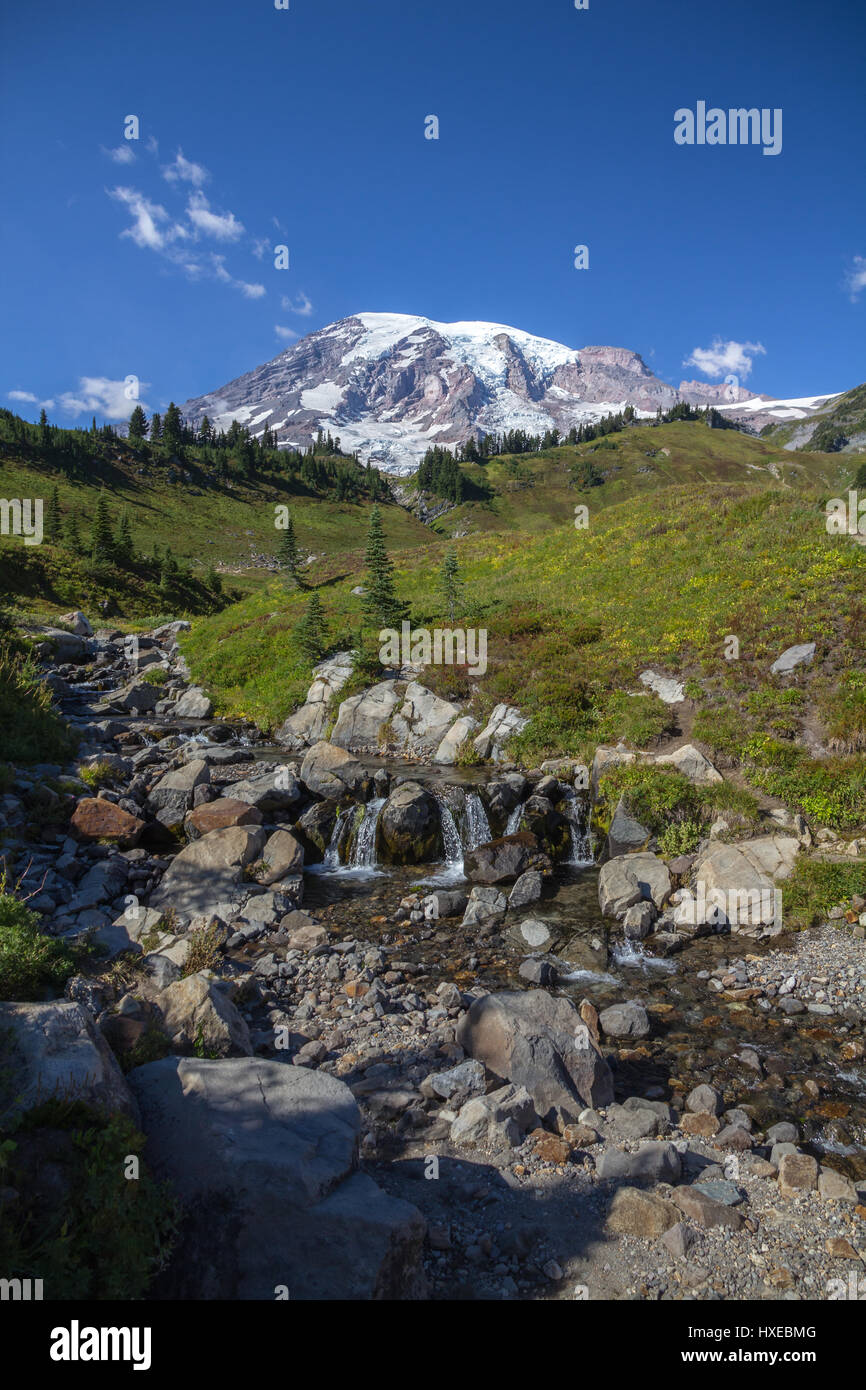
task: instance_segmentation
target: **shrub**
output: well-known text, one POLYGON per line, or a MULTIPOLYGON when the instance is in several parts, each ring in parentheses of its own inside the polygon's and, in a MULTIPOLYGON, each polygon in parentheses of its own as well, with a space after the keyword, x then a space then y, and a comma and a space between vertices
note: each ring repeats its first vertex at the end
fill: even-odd
POLYGON ((804 928, 816 925, 825 919, 830 908, 847 901, 855 894, 866 896, 866 866, 862 863, 836 863, 812 859, 799 858, 791 875, 782 883, 783 903, 783 918, 786 926, 804 928))
POLYGON ((78 770, 79 777, 90 789, 94 791, 113 782, 117 775, 114 768, 107 762, 100 761, 93 764, 80 766, 78 770))
POLYGON ((60 989, 77 967, 77 954, 66 942, 43 935, 39 927, 39 919, 26 905, 7 891, 5 873, 0 878, 0 999, 8 1001, 23 1001, 36 1000, 60 989))
POLYGON ((204 969, 215 969, 220 960, 222 939, 219 929, 214 922, 206 926, 192 930, 188 933, 189 950, 182 974, 184 978, 204 969))

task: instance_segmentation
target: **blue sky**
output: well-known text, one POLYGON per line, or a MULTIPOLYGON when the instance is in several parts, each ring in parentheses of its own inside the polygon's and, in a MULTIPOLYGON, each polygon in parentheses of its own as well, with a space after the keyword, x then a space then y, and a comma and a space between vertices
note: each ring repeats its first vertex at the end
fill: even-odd
POLYGON ((355 311, 376 310, 504 322, 576 347, 606 343, 635 349, 663 378, 720 380, 732 369, 749 388, 787 397, 836 391, 866 380, 866 199, 863 175, 866 12, 859 0, 735 0, 719 6, 684 0, 593 0, 579 12, 571 0, 296 0, 281 11, 269 0, 153 0, 145 7, 98 0, 79 6, 51 1, 6 9, 0 29, 0 153, 4 175, 0 402, 34 418, 43 400, 59 424, 116 417, 123 407, 121 382, 135 374, 150 409, 211 390, 275 355, 295 338, 355 311), (754 145, 676 145, 673 113, 703 100, 710 106, 783 109, 783 145, 775 157, 754 145), (273 247, 288 245, 290 269, 275 269, 273 247), (576 244, 589 247, 589 270, 572 266, 576 244), (439 141, 424 139, 425 116, 439 117, 439 141), (123 139, 127 115, 139 116, 140 139, 123 139))

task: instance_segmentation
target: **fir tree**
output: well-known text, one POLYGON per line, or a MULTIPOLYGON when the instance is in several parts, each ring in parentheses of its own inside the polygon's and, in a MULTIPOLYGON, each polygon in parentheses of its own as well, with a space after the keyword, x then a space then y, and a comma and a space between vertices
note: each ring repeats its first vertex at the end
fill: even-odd
POLYGON ((96 516, 91 545, 91 553, 93 561, 98 564, 110 563, 114 553, 114 541, 111 530, 107 504, 104 497, 100 495, 97 502, 96 516))
POLYGON ((454 623, 459 607, 463 600, 463 585, 460 576, 456 549, 451 547, 446 554, 441 573, 441 590, 450 623, 454 623))
POLYGON ((121 517, 115 551, 117 560, 124 564, 130 564, 134 556, 134 549, 130 522, 128 512, 124 510, 121 517))
POLYGON ((57 545, 61 543, 63 530, 59 494, 56 485, 52 491, 47 514, 46 537, 50 544, 57 545))
POLYGON ((408 615, 408 605, 399 600, 394 587, 393 566, 387 553, 380 509, 374 505, 371 514, 365 558, 366 574, 366 592, 363 599, 363 608, 367 615, 380 628, 399 628, 402 622, 408 615))
POLYGON ((299 644, 304 653, 312 663, 319 661, 327 648, 327 636, 323 609, 318 594, 314 591, 309 598, 303 618, 296 631, 299 644))
POLYGON ((143 409, 140 405, 136 405, 130 417, 128 428, 129 438, 144 439, 146 435, 148 426, 147 418, 143 409))
POLYGON ((151 419, 150 430, 150 439, 152 443, 158 443, 162 436, 162 418, 158 412, 155 411, 151 419))
POLYGON ((74 554, 79 555, 82 553, 82 545, 76 513, 71 513, 67 521, 66 528, 66 539, 68 547, 74 554))
POLYGON ((300 556, 291 515, 287 516, 287 524, 280 541, 277 554, 277 559, 287 587, 303 589, 305 585, 300 556))

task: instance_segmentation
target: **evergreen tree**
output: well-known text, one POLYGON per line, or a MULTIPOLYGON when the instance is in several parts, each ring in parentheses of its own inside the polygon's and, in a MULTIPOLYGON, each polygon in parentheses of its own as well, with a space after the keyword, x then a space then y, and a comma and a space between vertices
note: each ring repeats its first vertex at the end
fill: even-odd
POLYGON ((327 636, 323 609, 318 594, 314 591, 309 599, 303 618, 296 631, 299 643, 304 653, 313 664, 320 660, 327 648, 327 636))
POLYGON ((151 419, 150 430, 150 439, 152 443, 158 443, 162 436, 162 420, 161 415, 155 411, 151 419))
POLYGON ((39 425, 39 444, 42 449, 47 449, 50 443, 50 428, 48 422, 46 411, 43 407, 40 412, 39 425))
POLYGON ((146 436, 148 425, 146 416, 144 410, 140 405, 136 405, 130 417, 128 428, 129 438, 144 439, 146 436))
POLYGON ((121 517, 115 551, 116 558, 121 563, 130 564, 134 556, 133 540, 128 512, 124 510, 121 517))
POLYGON ((176 448, 182 443, 183 425, 183 418, 179 409, 174 402, 171 402, 165 414, 162 427, 163 440, 170 448, 176 448))
POLYGON ((287 520, 287 525, 284 531, 278 548, 277 559, 284 577, 284 582, 288 588, 304 589, 305 585, 300 556, 291 515, 289 514, 287 520))
POLYGON ((100 495, 97 502, 96 516, 91 545, 91 553, 93 561, 98 564, 110 563, 114 554, 114 541, 111 530, 108 508, 104 496, 100 495))
POLYGON ((374 505, 371 514, 365 558, 366 572, 366 592, 363 599, 363 608, 367 615, 380 628, 397 628, 408 615, 408 605, 399 600, 394 587, 392 563, 387 553, 380 509, 374 505))
POLYGON ((52 491, 47 514, 46 537, 50 544, 57 545, 62 542, 62 517, 58 490, 56 485, 52 491))
POLYGON ((71 513, 67 521, 66 528, 66 539, 68 548, 75 554, 79 556, 82 552, 82 545, 76 513, 71 513))
POLYGON ((460 606, 463 600, 463 585, 460 576, 456 548, 451 547, 446 554, 442 568, 441 577, 441 590, 447 611, 449 623, 453 624, 460 606))

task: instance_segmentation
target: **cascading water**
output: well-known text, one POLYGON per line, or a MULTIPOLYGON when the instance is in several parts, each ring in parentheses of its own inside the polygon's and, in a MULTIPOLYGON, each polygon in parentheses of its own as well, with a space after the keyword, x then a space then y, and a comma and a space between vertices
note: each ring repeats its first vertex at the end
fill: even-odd
POLYGON ((569 823, 571 842, 571 856, 566 862, 570 867, 586 867, 594 863, 588 823, 587 808, 586 802, 573 792, 567 792, 563 799, 562 811, 569 823))
POLYGON ((356 814, 354 806, 337 814, 329 844, 325 852, 322 867, 329 870, 339 869, 341 865, 339 854, 339 849, 344 829, 347 823, 356 814))
POLYGON ((439 801, 440 817, 446 864, 450 867, 459 867, 462 871, 463 861, 463 848, 461 838, 452 813, 445 801, 439 801))
POLYGON ((365 807, 364 816, 355 838, 351 863, 353 868, 376 868, 376 832, 379 818, 386 799, 382 797, 371 800, 365 807))
POLYGON ((480 795, 472 791, 466 796, 465 811, 465 849, 472 850, 482 844, 489 842, 493 837, 480 795))
POLYGON ((506 835, 514 834, 518 832, 521 818, 524 810, 525 802, 521 801, 512 811, 509 816, 506 825, 504 833, 506 835))

